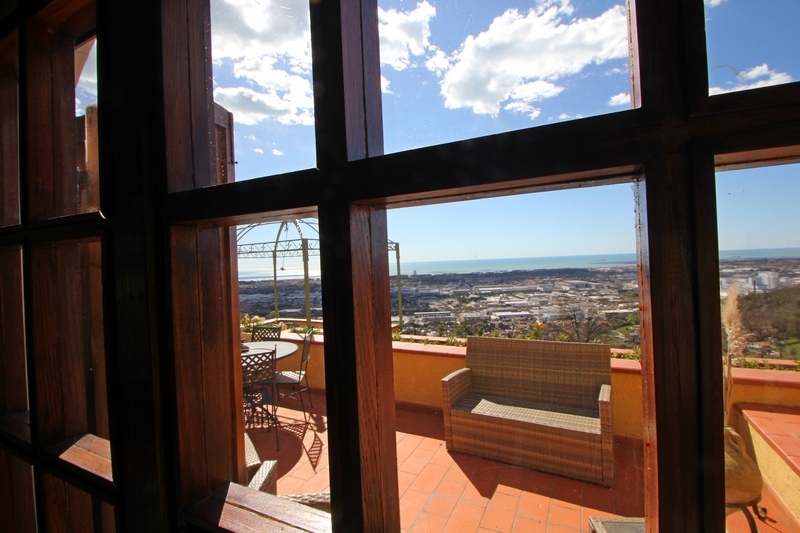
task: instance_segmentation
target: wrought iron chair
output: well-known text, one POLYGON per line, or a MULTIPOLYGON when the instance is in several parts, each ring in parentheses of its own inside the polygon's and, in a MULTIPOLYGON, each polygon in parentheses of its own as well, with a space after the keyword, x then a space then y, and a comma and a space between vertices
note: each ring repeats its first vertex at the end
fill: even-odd
POLYGON ((313 341, 313 327, 308 329, 303 340, 303 344, 300 367, 298 371, 286 371, 276 372, 272 381, 278 388, 278 395, 281 387, 291 387, 291 391, 285 394, 293 398, 299 398, 306 422, 308 421, 303 399, 302 392, 306 392, 309 399, 310 407, 313 408, 313 401, 311 397, 307 377, 307 369, 310 358, 310 348, 313 341))
POLYGON ((242 354, 242 377, 243 401, 246 418, 245 423, 253 426, 257 424, 263 427, 265 422, 268 430, 275 425, 276 443, 277 449, 280 450, 277 411, 274 399, 275 397, 274 380, 276 372, 276 349, 242 354))
POLYGON ((281 326, 260 326, 254 325, 253 327, 251 341, 254 342, 276 340, 280 339, 282 329, 281 326))

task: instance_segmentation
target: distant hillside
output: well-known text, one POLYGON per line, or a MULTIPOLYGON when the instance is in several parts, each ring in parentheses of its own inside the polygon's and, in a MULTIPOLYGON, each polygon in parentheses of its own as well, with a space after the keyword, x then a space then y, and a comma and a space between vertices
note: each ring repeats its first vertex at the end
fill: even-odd
POLYGON ((748 295, 740 297, 740 309, 743 325, 747 332, 754 335, 753 341, 764 340, 768 337, 775 337, 779 339, 800 338, 800 287, 787 287, 748 295))

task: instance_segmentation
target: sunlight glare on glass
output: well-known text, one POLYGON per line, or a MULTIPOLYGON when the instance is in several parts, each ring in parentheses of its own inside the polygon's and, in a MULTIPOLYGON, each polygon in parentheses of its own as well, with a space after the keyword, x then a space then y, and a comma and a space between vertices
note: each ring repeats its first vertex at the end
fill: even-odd
POLYGON ((315 151, 309 8, 307 0, 211 0, 211 6, 214 101, 234 115, 234 151, 237 181, 315 167, 316 161, 315 151))
POLYGON ((709 85, 709 96, 794 82, 800 79, 800 61, 796 52, 800 46, 800 34, 797 30, 797 25, 800 20, 800 3, 795 0, 705 0, 705 11, 709 85))
POLYGON ((628 31, 625 1, 542 0, 534 4, 509 1, 462 0, 379 0, 379 20, 385 151, 394 152, 486 135, 625 110, 631 108, 628 31))

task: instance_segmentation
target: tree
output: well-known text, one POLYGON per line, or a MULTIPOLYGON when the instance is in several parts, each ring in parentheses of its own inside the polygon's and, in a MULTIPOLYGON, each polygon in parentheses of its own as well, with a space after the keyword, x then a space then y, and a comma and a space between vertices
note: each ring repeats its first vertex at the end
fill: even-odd
POLYGON ((588 305, 584 306, 571 302, 560 306, 561 314, 564 318, 557 323, 556 328, 559 335, 565 337, 572 342, 594 342, 602 340, 602 337, 612 329, 608 322, 600 310, 595 306, 588 305))

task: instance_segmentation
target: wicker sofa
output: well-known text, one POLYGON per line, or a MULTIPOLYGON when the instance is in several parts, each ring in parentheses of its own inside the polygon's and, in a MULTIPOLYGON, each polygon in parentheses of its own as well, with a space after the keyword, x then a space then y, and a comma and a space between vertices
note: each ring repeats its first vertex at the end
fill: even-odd
POLYGON ((467 339, 466 367, 443 378, 443 410, 446 446, 448 450, 458 451, 608 486, 613 486, 614 462, 610 396, 611 392, 610 349, 608 345, 477 337, 467 339))

